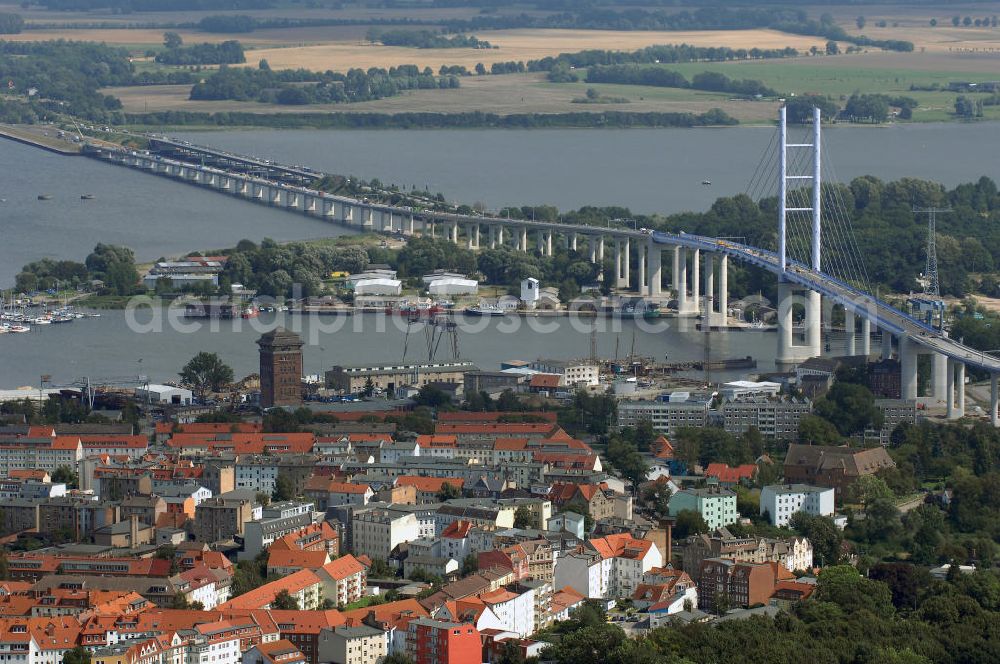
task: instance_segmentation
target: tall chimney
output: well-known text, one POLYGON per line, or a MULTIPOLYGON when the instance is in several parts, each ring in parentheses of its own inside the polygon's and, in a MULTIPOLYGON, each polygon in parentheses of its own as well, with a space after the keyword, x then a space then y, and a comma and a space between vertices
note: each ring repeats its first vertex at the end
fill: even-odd
POLYGON ((135 548, 139 546, 138 537, 139 539, 138 530, 138 515, 133 513, 130 517, 130 541, 129 543, 131 548, 135 548))

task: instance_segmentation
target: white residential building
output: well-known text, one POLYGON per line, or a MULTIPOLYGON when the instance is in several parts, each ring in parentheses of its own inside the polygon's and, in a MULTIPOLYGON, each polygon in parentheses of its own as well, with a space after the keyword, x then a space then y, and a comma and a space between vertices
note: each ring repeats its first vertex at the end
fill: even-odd
POLYGON ((416 515, 412 513, 383 509, 374 509, 355 514, 352 523, 352 546, 354 555, 366 555, 373 559, 387 560, 390 554, 399 544, 417 539, 421 536, 419 523, 416 515))
POLYGON ((799 511, 818 516, 832 516, 835 510, 835 492, 833 488, 818 487, 801 484, 787 484, 785 485, 769 485, 762 488, 760 496, 760 515, 769 514, 770 522, 776 526, 784 526, 788 524, 794 514, 799 511))

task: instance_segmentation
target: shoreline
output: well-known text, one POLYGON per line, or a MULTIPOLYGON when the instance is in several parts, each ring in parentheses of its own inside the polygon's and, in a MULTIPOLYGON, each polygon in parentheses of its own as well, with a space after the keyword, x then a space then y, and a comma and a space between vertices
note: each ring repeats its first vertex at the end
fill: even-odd
MULTIPOLYGON (((456 126, 394 126, 390 125, 372 126, 321 126, 317 125, 279 126, 265 124, 253 125, 223 125, 201 124, 162 125, 126 123, 120 127, 135 132, 184 132, 199 133, 253 131, 269 130, 280 131, 405 131, 410 132, 433 131, 461 131, 465 130, 486 131, 506 131, 575 130, 597 131, 620 130, 717 130, 775 128, 777 122, 740 122, 734 125, 667 126, 654 124, 635 124, 615 126, 577 125, 502 126, 486 123, 478 125, 456 126)), ((944 126, 959 125, 991 126, 1000 124, 1000 119, 967 120, 957 119, 944 121, 938 120, 878 123, 880 124, 837 122, 823 124, 825 128, 848 128, 860 130, 882 130, 902 127, 940 125, 944 126)))

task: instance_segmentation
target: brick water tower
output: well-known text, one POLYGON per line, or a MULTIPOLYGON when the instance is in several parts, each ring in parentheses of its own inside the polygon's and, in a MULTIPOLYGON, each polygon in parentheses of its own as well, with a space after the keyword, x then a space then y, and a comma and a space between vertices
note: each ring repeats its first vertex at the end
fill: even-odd
POLYGON ((302 401, 301 389, 303 365, 301 348, 303 343, 299 335, 284 328, 280 327, 263 335, 258 339, 260 367, 260 405, 264 408, 275 406, 289 406, 300 405, 302 401))

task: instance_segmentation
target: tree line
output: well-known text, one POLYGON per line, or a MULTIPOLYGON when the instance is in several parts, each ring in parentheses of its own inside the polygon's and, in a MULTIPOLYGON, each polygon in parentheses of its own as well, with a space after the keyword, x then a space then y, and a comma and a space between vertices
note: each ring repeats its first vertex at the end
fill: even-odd
POLYGON ((689 82, 681 73, 656 65, 606 65, 589 67, 586 77, 587 83, 608 83, 694 89, 729 93, 747 97, 761 96, 774 97, 779 93, 757 80, 747 79, 732 79, 721 73, 708 71, 697 74, 689 82))
POLYGON ((703 113, 673 112, 624 112, 620 111, 512 114, 503 115, 476 111, 456 113, 414 112, 392 114, 347 112, 341 113, 282 113, 218 112, 214 113, 179 111, 125 114, 124 120, 127 124, 155 126, 259 126, 289 128, 465 128, 470 127, 505 128, 575 127, 580 128, 729 126, 738 124, 737 120, 720 109, 711 109, 703 113))
MULTIPOLYGON (((233 40, 228 40, 217 44, 204 43, 187 46, 178 45, 171 47, 168 41, 168 48, 156 55, 155 59, 157 63, 168 65, 210 65, 240 64, 246 62, 244 50, 240 42, 233 40)), ((167 33, 168 40, 170 35, 176 33, 167 33)))
POLYGON ((328 71, 320 73, 303 70, 286 70, 278 72, 269 69, 225 68, 193 86, 190 93, 191 100, 218 100, 223 99, 295 105, 304 105, 318 103, 347 103, 373 100, 397 95, 406 90, 417 89, 458 88, 459 82, 456 76, 435 76, 428 67, 421 71, 414 64, 389 68, 351 69, 346 73, 328 71))
POLYGON ((372 27, 366 32, 366 39, 370 42, 378 42, 388 46, 399 46, 423 49, 434 48, 458 48, 491 49, 491 44, 487 41, 481 40, 472 35, 448 35, 428 30, 386 29, 372 27))

